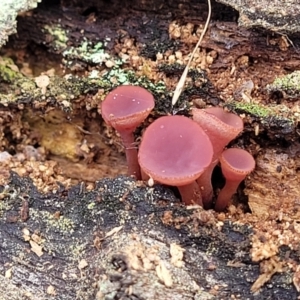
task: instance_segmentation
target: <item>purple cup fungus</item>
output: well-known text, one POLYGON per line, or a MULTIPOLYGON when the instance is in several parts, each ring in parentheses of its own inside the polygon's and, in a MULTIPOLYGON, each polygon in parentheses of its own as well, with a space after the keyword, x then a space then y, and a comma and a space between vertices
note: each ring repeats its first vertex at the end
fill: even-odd
POLYGON ((119 133, 125 148, 126 156, 128 167, 128 174, 136 177, 136 179, 141 179, 141 175, 137 157, 137 147, 135 147, 135 142, 133 133, 137 126, 139 126, 146 118, 154 107, 154 98, 152 94, 142 87, 129 85, 122 85, 124 86, 119 86, 110 92, 106 97, 101 104, 101 113, 104 120, 107 124, 111 126, 119 133))
POLYGON ((202 205, 201 193, 196 180, 211 163, 213 153, 213 149, 210 141, 203 129, 192 120, 183 116, 164 116, 154 121, 144 132, 139 149, 138 159, 142 170, 151 178, 160 183, 177 187, 181 195, 182 200, 186 205, 195 204, 202 205))
POLYGON ((217 198, 215 209, 217 211, 223 211, 228 205, 233 194, 235 194, 239 185, 245 178, 248 174, 252 172, 255 167, 255 161, 252 155, 248 152, 242 149, 234 148, 230 148, 225 150, 224 150, 220 157, 220 160, 222 172, 226 180, 225 186, 221 190, 217 198))
POLYGON ((233 113, 225 112, 222 108, 218 107, 211 107, 213 108, 201 109, 193 108, 192 111, 193 119, 205 132, 208 136, 212 144, 213 148, 213 155, 212 162, 202 175, 197 181, 200 187, 202 196, 203 204, 206 209, 211 208, 213 195, 213 190, 211 181, 212 173, 219 160, 219 158, 226 145, 238 135, 243 129, 243 122, 241 118, 233 113))

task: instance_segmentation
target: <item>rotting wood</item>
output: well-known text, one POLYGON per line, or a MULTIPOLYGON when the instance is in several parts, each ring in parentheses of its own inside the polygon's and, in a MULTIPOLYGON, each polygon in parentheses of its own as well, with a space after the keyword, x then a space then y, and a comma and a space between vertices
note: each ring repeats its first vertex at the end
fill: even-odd
MULTIPOLYGON (((242 294, 244 298, 251 297, 250 290, 251 283, 256 279, 259 273, 258 266, 250 261, 249 254, 251 227, 226 222, 220 231, 216 225, 217 221, 212 213, 195 210, 184 210, 169 190, 158 186, 151 188, 137 185, 133 180, 126 177, 120 177, 113 180, 100 180, 95 190, 87 192, 79 185, 66 190, 62 189, 56 193, 42 194, 36 190, 31 181, 12 174, 9 184, 10 192, 1 202, 1 228, 0 239, 1 261, 0 266, 1 272, 12 270, 10 280, 29 295, 20 299, 34 299, 38 288, 39 299, 47 299, 49 290, 55 293, 55 299, 74 299, 75 295, 80 299, 94 299, 96 292, 100 300, 114 295, 120 298, 129 294, 128 285, 133 294, 139 299, 170 299, 170 295, 191 299, 193 295, 204 293, 197 287, 211 287, 205 292, 208 298, 214 299, 212 294, 215 284, 219 286, 217 299, 226 298, 233 294, 242 294), (20 198, 25 193, 30 200, 30 217, 25 223, 21 220, 9 223, 6 219, 22 206, 20 198), (169 247, 174 241, 185 249, 185 268, 173 266, 170 262, 169 247), (171 273, 174 283, 170 290, 163 284, 156 285, 159 279, 155 273, 155 266, 162 260, 171 273), (27 237, 33 238, 33 233, 40 236, 43 253, 39 258, 31 249, 27 237), (104 237, 120 224, 124 224, 121 230, 112 236, 104 237), (228 260, 241 263, 239 269, 226 266, 228 260), (93 246, 97 238, 101 240, 98 250, 93 246), (248 281, 240 281, 245 271, 248 275, 248 281), (158 207, 152 199, 163 199, 158 207), (78 263, 83 260, 87 261, 83 267, 78 263), (127 198, 119 202, 125 193, 127 198), (57 216, 56 210, 60 211, 62 215, 57 216), (24 227, 29 235, 24 235, 24 227), (155 283, 156 289, 151 288, 155 283)), ((262 295, 267 298, 271 291, 265 288, 262 295)), ((288 293, 278 286, 276 293, 288 293)))
MULTIPOLYGON (((104 43, 103 50, 115 56, 116 41, 122 39, 121 35, 124 34, 140 45, 140 53, 143 57, 153 59, 157 52, 163 52, 168 49, 174 51, 179 50, 181 47, 176 39, 170 39, 172 32, 169 26, 173 19, 183 23, 193 22, 195 31, 199 25, 203 24, 202 17, 189 20, 189 9, 203 10, 204 6, 200 2, 199 6, 188 6, 184 14, 179 17, 178 12, 164 16, 151 12, 147 14, 139 11, 140 5, 133 11, 125 6, 122 12, 131 12, 131 18, 124 20, 117 15, 113 16, 108 12, 116 7, 106 7, 101 13, 95 5, 94 19, 92 25, 87 21, 88 17, 69 7, 64 11, 54 6, 41 6, 29 17, 20 17, 17 40, 13 38, 15 46, 20 47, 28 46, 30 42, 46 46, 50 52, 55 52, 63 55, 66 67, 84 70, 90 64, 101 69, 102 67, 83 53, 75 50, 87 40, 90 44, 104 43), (153 32, 146 31, 151 27, 153 32)), ((235 22, 225 22, 213 21, 202 43, 203 48, 215 51, 216 58, 209 67, 212 76, 218 76, 218 70, 241 68, 247 68, 251 59, 257 64, 266 64, 271 71, 273 65, 281 69, 295 69, 299 67, 300 55, 296 50, 299 42, 298 38, 293 39, 293 46, 287 44, 283 50, 284 37, 280 36, 272 37, 267 33, 239 28, 235 22)), ((276 108, 270 109, 268 114, 263 116, 255 113, 265 110, 262 103, 262 108, 252 109, 251 105, 234 104, 229 103, 228 107, 241 114, 245 114, 250 117, 245 119, 253 134, 258 125, 262 134, 267 133, 271 139, 283 137, 288 140, 293 140, 298 136, 297 129, 298 118, 294 116, 294 111, 289 109, 285 106, 281 109, 276 108)), ((206 84, 202 84, 202 89, 192 87, 186 88, 187 92, 182 94, 182 99, 187 100, 201 97, 208 103, 216 104, 222 101, 217 95, 216 87, 212 86, 209 80, 206 84)), ((172 90, 166 90, 162 98, 162 93, 157 97, 162 103, 163 110, 168 113, 173 113, 170 103, 169 95, 172 90)), ((163 65, 159 69, 168 76, 177 76, 184 69, 180 66, 167 67, 163 65)), ((188 35, 180 40, 190 51, 199 38, 188 35)), ((270 72, 269 77, 253 78, 257 85, 265 86, 276 77, 270 72)), ((24 96, 19 95, 20 102, 31 101, 32 90, 24 89, 24 96)), ((51 89, 48 98, 59 101, 61 97, 51 89)), ((94 83, 93 91, 104 86, 99 80, 94 83)), ((62 87, 60 93, 66 97, 70 94, 62 87)), ((229 12, 229 18, 234 19, 235 15, 229 12)), ((81 79, 74 79, 71 84, 78 81, 80 85, 81 79)), ((218 7, 215 2, 213 9, 217 11, 218 7)), ((34 99, 39 98, 39 94, 35 94, 34 99)), ((63 82, 59 84, 52 82, 59 87, 63 82)), ((15 87, 20 88, 21 83, 15 87)), ((188 76, 193 79, 193 74, 188 76)), ((256 139, 255 133, 252 138, 256 139)), ((83 82, 83 87, 87 85, 83 82)))
POLYGON ((263 218, 267 218, 275 212, 285 218, 287 217, 298 222, 300 221, 300 202, 299 179, 299 163, 300 145, 296 143, 291 146, 279 152, 278 149, 271 148, 271 147, 261 152, 256 159, 257 166, 255 171, 251 176, 251 183, 247 187, 246 192, 249 196, 249 205, 252 212, 256 215, 263 218))
MULTIPOLYGON (((251 242, 257 242, 256 246, 269 246, 275 246, 275 258, 273 252, 268 253, 275 261, 279 257, 289 265, 288 272, 271 278, 272 288, 263 287, 260 296, 267 299, 279 294, 282 299, 296 299, 296 291, 291 282, 299 256, 297 249, 277 245, 272 234, 277 223, 277 234, 290 236, 294 229, 290 224, 290 215, 282 219, 261 220, 255 215, 244 214, 240 208, 230 207, 228 214, 187 210, 179 206, 170 190, 156 186, 152 189, 125 177, 102 181, 91 191, 85 191, 84 183, 73 187, 51 186, 56 191, 39 193, 28 179, 12 174, 7 186, 1 201, 1 232, 3 241, 0 247, 1 271, 13 274, 11 279, 29 291, 35 291, 37 280, 46 299, 52 293, 58 299, 73 299, 76 293, 79 299, 94 299, 94 294, 120 297, 138 287, 135 291, 140 299, 149 292, 156 292, 151 287, 157 284, 158 278, 153 269, 149 270, 152 282, 147 281, 147 291, 138 285, 148 279, 148 272, 132 270, 127 260, 132 258, 131 251, 124 253, 124 244, 120 243, 120 248, 115 246, 113 238, 102 241, 105 234, 113 228, 125 224, 125 230, 117 236, 136 244, 133 240, 148 238, 154 245, 158 239, 165 251, 163 259, 167 262, 165 246, 175 241, 185 248, 185 262, 190 274, 181 280, 174 290, 185 291, 188 299, 197 296, 195 285, 188 290, 180 285, 192 277, 206 292, 207 297, 218 299, 239 295, 246 299, 253 297, 249 289, 260 274, 257 263, 253 263, 250 253, 251 242), (23 234, 24 227, 28 228, 30 239, 33 232, 42 237, 43 256, 37 258, 23 234), (29 194, 29 219, 23 223, 20 217, 21 199, 29 194), (255 227, 256 239, 252 239, 253 230, 249 224, 255 227), (267 235, 260 234, 267 229, 267 235), (134 235, 136 227, 140 231, 134 235), (87 264, 79 264, 83 259, 87 264), (32 280, 30 274, 35 275, 32 280)), ((189 4, 186 10, 179 10, 174 1, 169 6, 170 11, 174 5, 174 15, 164 17, 151 13, 132 13, 132 18, 111 18, 91 25, 87 20, 92 20, 93 10, 81 10, 81 23, 75 28, 73 24, 79 14, 68 8, 66 1, 65 13, 58 8, 46 11, 41 7, 32 18, 33 22, 20 21, 20 35, 44 45, 45 35, 32 30, 33 38, 28 36, 29 28, 39 28, 45 24, 57 24, 58 17, 62 17, 64 23, 68 18, 68 25, 63 25, 70 29, 70 45, 79 45, 83 35, 78 28, 85 29, 92 41, 105 38, 104 33, 113 37, 118 26, 129 28, 131 34, 139 43, 147 45, 143 54, 153 59, 159 49, 155 48, 159 42, 167 49, 184 49, 188 53, 196 41, 189 36, 179 44, 169 40, 169 24, 173 17, 179 17, 179 22, 195 21, 197 30, 200 20, 195 16, 200 7, 191 13, 189 4), (158 28, 154 35, 146 30, 151 26, 158 28), (100 24, 109 31, 100 31, 100 24)), ((281 69, 298 67, 298 53, 290 46, 283 50, 282 37, 271 37, 259 31, 245 31, 236 27, 235 23, 214 21, 203 49, 213 49, 218 55, 210 67, 212 77, 224 69, 234 69, 232 64, 239 69, 256 67, 251 61, 268 66, 275 64, 281 69)), ((249 150, 256 154, 260 151, 260 147, 270 147, 264 134, 257 139, 252 128, 248 126, 248 131, 235 143, 245 146, 249 145, 249 150), (252 142, 252 137, 261 142, 258 146, 252 142)), ((239 113, 244 113, 246 122, 262 128, 271 124, 252 106, 251 112, 235 105, 234 109, 239 113)), ((33 95, 29 94, 28 101, 12 103, 6 107, 6 125, 11 123, 13 116, 18 116, 23 105, 31 105, 33 95)), ((269 130, 267 126, 264 133, 269 134, 273 143, 279 142, 283 137, 290 141, 297 137, 294 126, 290 138, 286 133, 269 130)), ((55 94, 50 103, 44 101, 38 102, 47 113, 61 100, 55 94)), ((82 103, 86 103, 101 85, 95 85, 93 90, 83 91, 82 103)), ((59 50, 52 43, 55 39, 48 33, 46 43, 50 51, 59 50)), ((272 74, 265 78, 254 79, 255 84, 261 86, 272 78, 272 74)), ((271 257, 262 257, 256 251, 255 261, 263 264, 271 257)), ((171 291, 163 292, 165 288, 162 284, 157 292, 161 299, 171 291)), ((90 64, 79 57, 81 71, 90 64)), ((81 109, 80 102, 70 101, 78 113, 81 109)), ((115 14, 114 5, 106 11, 110 17, 115 14)), ((19 39, 19 46, 29 45, 27 38, 24 43, 19 39)), ((141 7, 150 9, 146 2, 141 2, 141 7)), ((11 141, 10 136, 6 135, 7 147, 11 141)), ((246 184, 251 193, 251 179, 246 184)), ((175 68, 176 74, 180 73, 180 68, 175 68)), ((175 272, 174 278, 182 278, 175 272)), ((12 134, 19 135, 17 129, 12 134)), ((280 145, 274 151, 280 151, 280 145)), ((87 105, 83 112, 88 112, 87 105)))

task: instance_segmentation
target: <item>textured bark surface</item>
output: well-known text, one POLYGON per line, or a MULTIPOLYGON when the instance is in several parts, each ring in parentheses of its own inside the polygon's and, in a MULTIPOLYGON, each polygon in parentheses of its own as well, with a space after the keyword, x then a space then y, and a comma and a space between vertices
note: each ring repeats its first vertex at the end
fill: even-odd
POLYGON ((299 16, 300 6, 298 1, 292 0, 279 0, 273 1, 271 6, 269 1, 253 0, 219 0, 219 2, 229 5, 235 9, 240 12, 239 21, 240 25, 248 28, 253 27, 261 27, 274 32, 279 32, 283 34, 288 34, 292 33, 299 32, 300 27, 299 16))
MULTIPOLYGON (((240 295, 244 299, 255 299, 250 292, 251 285, 259 273, 259 266, 251 262, 249 255, 251 228, 226 222, 220 231, 214 225, 216 221, 210 212, 187 211, 181 207, 170 191, 158 187, 154 188, 138 187, 133 180, 125 177, 100 181, 93 192, 86 192, 84 185, 78 185, 66 191, 63 187, 55 193, 39 194, 30 181, 12 174, 7 195, 2 201, 1 214, 0 250, 1 254, 0 269, 9 279, 10 285, 9 292, 18 294, 15 299, 132 299, 209 299, 227 299, 234 295, 240 295), (173 242, 184 249, 184 267, 176 267, 170 261, 170 246, 173 242), (25 199, 29 204, 29 218, 22 221, 20 212, 25 199), (159 277, 155 267, 159 263, 164 264, 170 272, 159 277), (37 255, 37 248, 31 242, 40 238, 41 256, 37 255), (172 288, 167 288, 165 283, 170 275, 173 281, 172 288), (215 297, 213 291, 216 284, 222 287, 215 297), (57 210, 61 213, 60 217, 55 217, 57 210), (132 294, 127 291, 130 285, 132 294)), ((296 299, 296 293, 283 276, 275 276, 272 281, 273 289, 265 288, 260 295, 263 299, 296 299)), ((0 282, 1 290, 7 290, 7 279, 0 282)), ((8 294, 0 299, 14 299, 8 294)))
MULTIPOLYGON (((237 12, 227 6, 213 1, 213 18, 202 46, 209 53, 217 53, 209 69, 211 82, 204 72, 190 71, 190 81, 177 108, 170 107, 171 87, 161 91, 137 75, 129 75, 131 80, 152 90, 156 99, 156 115, 187 111, 186 100, 201 98, 205 104, 226 104, 228 108, 244 116, 246 130, 234 143, 251 151, 257 158, 259 169, 245 184, 254 216, 232 208, 226 215, 183 207, 172 190, 158 185, 151 187, 126 177, 99 180, 91 191, 85 183, 66 186, 60 183, 41 192, 29 177, 21 177, 12 171, 6 185, 0 186, 0 275, 1 299, 146 299, 297 299, 297 266, 300 252, 289 246, 276 244, 279 238, 265 234, 271 232, 292 234, 298 237, 298 206, 290 207, 291 199, 297 204, 299 191, 297 187, 298 153, 298 120, 292 102, 283 97, 271 98, 264 88, 277 74, 281 75, 298 68, 300 59, 297 49, 300 43, 296 35, 291 46, 283 36, 274 36, 262 30, 247 30, 237 26, 237 12), (252 78, 256 86, 254 98, 262 95, 262 101, 255 106, 250 102, 243 106, 241 99, 227 103, 227 95, 221 97, 224 88, 219 82, 233 74, 236 68, 239 73, 231 81, 235 88, 240 75, 252 78), (284 263, 276 265, 269 256, 254 260, 252 256, 253 236, 266 245, 273 240, 278 250, 274 256, 284 263), (184 258, 171 263, 170 249, 172 244, 180 245, 184 252, 184 258), (288 171, 285 156, 275 156, 284 146, 286 153, 293 153, 292 167, 288 171), (291 176, 284 184, 277 186, 271 172, 279 172, 278 179, 285 180, 284 175, 291 176), (260 277, 261 288, 257 297, 251 292, 251 286, 260 277), (282 210, 279 199, 272 201, 278 194, 275 189, 279 189, 289 212, 282 210), (271 106, 272 100, 286 105, 285 109, 271 106), (259 204, 265 193, 268 204, 261 209, 259 204), (261 261, 271 261, 270 265, 261 265, 261 261), (267 109, 262 111, 260 105, 265 105, 267 109), (266 162, 269 171, 264 171, 266 162)), ((78 50, 87 41, 92 45, 105 41, 104 50, 112 56, 121 52, 118 47, 124 36, 133 39, 139 50, 139 55, 154 62, 158 53, 181 51, 187 55, 197 40, 193 35, 180 39, 171 38, 170 23, 182 24, 193 23, 195 32, 204 22, 207 15, 206 1, 95 1, 66 1, 59 2, 45 1, 29 15, 20 16, 18 22, 18 34, 11 39, 11 44, 3 51, 14 57, 23 51, 34 54, 35 63, 43 64, 48 59, 55 59, 76 74, 83 74, 93 68, 103 72, 104 66, 78 50)), ((69 160, 69 174, 87 182, 96 180, 98 175, 90 171, 99 169, 99 164, 91 165, 92 155, 84 157, 89 173, 78 164, 77 142, 88 140, 92 128, 100 132, 100 117, 97 113, 97 105, 103 95, 116 84, 104 74, 101 78, 51 76, 45 94, 33 78, 29 78, 17 72, 11 62, 1 62, 0 108, 1 126, 1 149, 17 153, 21 142, 41 144, 50 139, 61 145, 62 139, 55 140, 61 131, 75 132, 71 152, 62 152, 69 160)), ((179 65, 163 65, 159 71, 167 77, 178 77, 184 68, 179 65)), ((98 148, 98 154, 103 154, 108 149, 98 141, 91 140, 98 148)), ((246 202, 247 197, 240 189, 238 196, 239 201, 246 202)), ((1 168, 0 176, 9 173, 9 169, 1 168)), ((134 69, 129 63, 124 69, 134 69)), ((55 152, 52 145, 46 150, 55 152)), ((68 143, 68 134, 62 141, 68 143)))

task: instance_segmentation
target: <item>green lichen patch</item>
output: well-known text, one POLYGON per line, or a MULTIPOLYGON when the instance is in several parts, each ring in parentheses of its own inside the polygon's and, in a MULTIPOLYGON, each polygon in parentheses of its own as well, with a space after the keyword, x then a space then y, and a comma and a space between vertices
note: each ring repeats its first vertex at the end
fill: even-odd
POLYGON ((65 108, 71 108, 71 101, 89 93, 94 94, 101 88, 107 88, 107 84, 99 78, 94 78, 74 76, 71 75, 63 77, 55 76, 49 77, 50 81, 44 92, 42 88, 38 87, 34 78, 29 78, 24 76, 16 77, 9 86, 6 86, 0 89, 0 103, 6 105, 10 103, 22 103, 45 102, 56 104, 60 104, 65 108), (1 92, 1 90, 5 90, 5 92, 1 92))
POLYGON ((268 92, 272 94, 273 93, 277 92, 281 93, 284 98, 288 98, 293 99, 298 98, 300 94, 300 71, 295 71, 285 76, 284 76, 276 78, 273 83, 269 84, 266 88, 268 92))
POLYGON ((66 76, 62 78, 57 76, 50 78, 50 82, 48 90, 45 97, 53 97, 58 102, 67 101, 69 102, 81 96, 89 93, 94 94, 101 88, 108 88, 107 84, 100 78, 94 78, 74 76, 70 75, 71 76, 66 76))
POLYGON ((77 99, 85 95, 90 94, 94 95, 101 89, 104 95, 115 87, 124 84, 138 85, 148 89, 161 104, 158 108, 159 110, 169 106, 171 100, 170 93, 163 81, 153 82, 145 76, 138 76, 134 71, 123 69, 118 65, 105 71, 94 70, 87 76, 83 76, 67 75, 63 77, 57 76, 49 76, 49 83, 44 89, 38 86, 34 78, 30 78, 23 75, 15 68, 12 60, 3 60, 3 75, 1 72, 1 60, 0 63, 0 77, 4 78, 11 84, 0 87, 0 103, 6 105, 10 103, 31 103, 38 102, 43 103, 60 104, 66 110, 72 109, 72 102, 77 99))
POLYGON ((164 82, 160 81, 156 83, 150 80, 145 76, 137 76, 134 72, 130 70, 126 70, 119 68, 114 68, 106 72, 101 76, 101 80, 106 84, 111 86, 111 88, 116 87, 119 85, 124 84, 124 85, 128 84, 137 85, 141 86, 147 89, 151 92, 155 94, 161 94, 166 92, 167 90, 166 86, 165 86, 164 82))
POLYGON ((50 35, 49 36, 48 40, 52 42, 51 43, 53 47, 54 50, 59 53, 67 48, 67 43, 69 39, 68 36, 68 32, 64 29, 58 24, 54 24, 56 25, 45 25, 43 31, 46 35, 50 35))
POLYGON ((113 56, 107 52, 105 48, 106 42, 101 42, 93 43, 85 39, 81 43, 78 47, 73 46, 69 47, 63 51, 62 56, 63 54, 63 62, 67 68, 73 68, 75 65, 78 70, 78 65, 83 63, 82 67, 85 67, 85 65, 96 65, 100 66, 106 62, 109 66, 116 66, 121 65, 125 62, 121 59, 113 56))
POLYGON ((52 231, 58 232, 62 234, 68 233, 69 234, 73 233, 75 226, 74 222, 70 219, 66 217, 62 216, 56 217, 55 214, 51 213, 47 211, 42 211, 30 208, 29 212, 31 218, 35 219, 37 218, 43 220, 45 233, 46 232, 52 231))

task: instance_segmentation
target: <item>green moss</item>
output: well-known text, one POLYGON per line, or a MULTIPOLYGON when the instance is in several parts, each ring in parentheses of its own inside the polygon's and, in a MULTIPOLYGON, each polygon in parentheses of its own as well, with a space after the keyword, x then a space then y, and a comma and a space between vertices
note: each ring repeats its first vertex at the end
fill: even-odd
POLYGON ((69 76, 66 78, 54 77, 50 78, 50 83, 48 87, 48 90, 45 96, 49 96, 54 97, 59 101, 57 102, 64 101, 72 101, 80 96, 90 92, 92 93, 97 91, 100 88, 106 88, 107 86, 105 82, 100 78, 79 77, 75 76, 69 76))
POLYGON ((63 78, 56 76, 50 78, 50 83, 47 87, 46 93, 42 94, 41 88, 37 87, 34 79, 25 77, 23 76, 12 81, 5 93, 0 93, 0 101, 2 104, 21 101, 31 102, 36 101, 42 102, 48 99, 55 100, 59 103, 62 103, 68 107, 72 107, 66 103, 70 102, 82 95, 89 93, 96 93, 99 88, 109 88, 110 86, 100 78, 93 78, 73 76, 63 77, 63 78))
POLYGON ((51 42, 53 46, 53 47, 56 51, 60 52, 67 48, 68 36, 68 32, 62 28, 59 24, 57 24, 52 26, 50 25, 45 25, 43 31, 47 34, 51 36, 51 42))
POLYGON ((295 132, 297 125, 299 121, 299 116, 292 111, 285 105, 275 105, 267 107, 260 104, 247 103, 235 102, 230 103, 225 106, 238 114, 244 114, 253 118, 256 122, 249 124, 259 124, 260 128, 265 130, 269 135, 277 138, 281 138, 288 139, 292 137, 295 132))
POLYGON ((300 92, 300 71, 295 71, 287 75, 276 78, 273 83, 268 85, 266 88, 268 92, 284 92, 285 96, 291 97, 295 97, 299 96, 300 92))
POLYGON ((258 104, 252 103, 232 102, 228 105, 228 106, 234 110, 241 111, 239 112, 249 114, 256 117, 264 118, 268 117, 272 115, 272 110, 269 108, 258 104))
POLYGON ((23 75, 19 72, 18 68, 14 63, 12 59, 5 57, 0 57, 0 77, 3 81, 11 83, 12 82, 17 79, 22 78, 23 78, 23 75))
MULTIPOLYGON (((10 66, 15 66, 12 60, 8 59, 5 63, 4 60, 2 65, 5 70, 5 79, 12 82, 7 86, 5 86, 5 93, 0 93, 0 102, 4 104, 21 101, 27 103, 36 101, 41 102, 45 102, 49 100, 53 103, 55 101, 63 106, 64 109, 68 110, 72 109, 72 101, 83 95, 89 94, 96 94, 100 88, 108 91, 117 86, 124 84, 130 84, 142 86, 152 92, 156 99, 164 99, 169 93, 166 88, 165 84, 161 81, 156 83, 153 82, 145 76, 137 76, 132 70, 125 70, 117 66, 114 67, 101 74, 98 70, 93 70, 88 77, 82 77, 70 75, 62 77, 57 76, 49 77, 50 81, 49 85, 47 86, 45 94, 42 93, 42 89, 37 86, 34 79, 26 77, 10 66)), ((0 78, 1 76, 1 60, 0 62, 0 78)))

